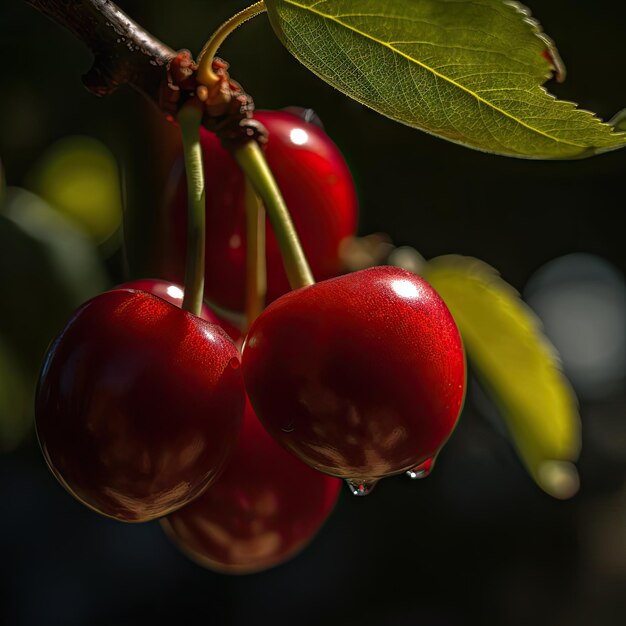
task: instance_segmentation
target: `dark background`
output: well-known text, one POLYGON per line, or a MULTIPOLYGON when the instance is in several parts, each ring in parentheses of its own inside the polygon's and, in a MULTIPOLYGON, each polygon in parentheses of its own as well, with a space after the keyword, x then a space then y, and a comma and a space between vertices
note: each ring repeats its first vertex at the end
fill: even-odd
MULTIPOLYGON (((580 493, 567 503, 550 499, 530 480, 507 440, 487 417, 490 411, 472 384, 462 419, 431 477, 416 483, 400 477, 384 481, 369 498, 355 499, 344 489, 335 513, 311 545, 296 559, 265 573, 241 577, 217 575, 190 563, 167 542, 156 523, 131 527, 101 518, 72 500, 48 473, 32 435, 17 448, 0 456, 0 621, 8 625, 261 624, 325 624, 459 626, 466 624, 618 626, 626 615, 626 390, 618 375, 618 384, 603 394, 582 394, 583 444, 580 493)), ((319 81, 285 52, 262 15, 233 35, 219 53, 231 62, 232 75, 254 96, 258 109, 296 105, 314 108, 351 166, 360 195, 359 233, 387 232, 395 244, 415 246, 426 258, 451 252, 477 256, 495 267, 522 293, 541 266, 566 254, 583 252, 598 256, 621 281, 626 268, 623 227, 625 150, 574 162, 532 162, 477 153, 392 122, 364 108, 319 81)), ((131 231, 130 275, 150 273, 151 214, 158 208, 174 130, 145 100, 127 88, 104 100, 85 92, 79 78, 90 67, 90 55, 78 41, 24 4, 10 0, 0 6, 0 46, 3 62, 0 102, 0 156, 9 185, 24 185, 31 166, 46 147, 68 134, 87 134, 104 142, 117 157, 127 182, 129 211, 143 220, 141 232, 131 231)), ((557 44, 569 72, 565 85, 549 85, 551 91, 607 119, 626 104, 624 23, 618 2, 551 1, 527 3, 557 44)), ((178 0, 173 2, 121 1, 122 8, 170 46, 198 51, 216 26, 246 4, 239 1, 178 0)), ((125 277, 119 254, 106 259, 112 285, 125 277)), ((0 306, 18 308, 20 297, 2 292, 0 306)))

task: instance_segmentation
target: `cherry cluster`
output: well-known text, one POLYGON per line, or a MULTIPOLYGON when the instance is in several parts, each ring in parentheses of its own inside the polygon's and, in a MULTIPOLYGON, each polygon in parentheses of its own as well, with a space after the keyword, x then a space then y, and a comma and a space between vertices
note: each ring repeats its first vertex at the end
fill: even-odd
MULTIPOLYGON (((319 126, 288 111, 254 113, 270 132, 265 155, 290 210, 317 283, 290 291, 278 246, 269 230, 267 241, 267 306, 245 333, 204 305, 200 317, 182 309, 186 221, 185 176, 180 172, 168 215, 169 233, 161 279, 134 281, 97 296, 78 309, 49 348, 40 377, 36 400, 37 433, 46 461, 59 482, 82 503, 102 514, 125 522, 143 522, 159 518, 169 537, 191 558, 221 572, 256 572, 288 559, 311 539, 334 508, 343 478, 355 494, 366 494, 380 478, 407 472, 413 476, 426 475, 457 422, 465 391, 465 355, 457 327, 441 298, 421 277, 399 268, 381 266, 342 275, 340 243, 356 231, 356 192, 347 166, 338 149, 319 126)), ((225 309, 242 310, 245 301, 246 259, 244 177, 235 161, 210 132, 201 137, 207 189, 206 208, 207 241, 205 298, 225 309)))

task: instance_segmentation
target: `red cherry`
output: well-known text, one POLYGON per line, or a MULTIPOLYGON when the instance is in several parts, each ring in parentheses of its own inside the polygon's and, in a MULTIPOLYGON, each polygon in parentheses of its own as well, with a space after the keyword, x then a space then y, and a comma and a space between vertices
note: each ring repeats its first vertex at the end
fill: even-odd
POLYGON ((435 456, 454 428, 463 402, 465 386, 465 362, 462 342, 450 312, 433 288, 415 274, 394 267, 375 267, 298 289, 276 300, 257 318, 246 338, 242 360, 245 385, 254 409, 270 434, 309 465, 326 473, 352 480, 357 491, 364 494, 377 479, 409 470, 435 456))
MULTIPOLYGON (((243 424, 235 450, 224 471, 213 485, 190 504, 171 514, 162 521, 163 527, 174 542, 194 560, 212 569, 225 572, 248 573, 269 568, 292 557, 306 545, 328 517, 338 497, 340 481, 310 468, 280 446, 269 436, 256 417, 250 404, 246 402, 243 424)), ((158 280, 138 280, 120 286, 124 288, 135 287, 157 295, 162 294, 178 306, 182 306, 182 290, 178 286, 158 280)))
MULTIPOLYGON (((254 117, 265 125, 269 132, 269 140, 265 148, 266 157, 285 199, 315 277, 320 281, 343 272, 339 251, 340 242, 355 233, 357 214, 357 197, 350 171, 339 150, 321 128, 291 113, 278 111, 257 111, 254 117)), ((205 294, 208 300, 228 309, 243 310, 245 299, 245 258, 246 254, 244 177, 235 160, 222 146, 215 135, 201 129, 206 186, 206 255, 205 294)), ((183 170, 179 165, 172 173, 173 198, 167 211, 163 245, 160 251, 162 265, 160 274, 179 283, 184 277, 187 198, 183 170)), ((266 247, 268 284, 267 301, 271 301, 290 290, 276 239, 268 222, 266 247)))
MULTIPOLYGON (((179 308, 182 308, 184 293, 184 289, 183 285, 160 279, 138 279, 126 282, 117 286, 116 289, 129 290, 138 290, 146 292, 159 297, 169 302, 179 308)), ((203 303, 200 317, 208 322, 220 325, 220 320, 207 305, 203 303)))
MULTIPOLYGON (((182 309, 184 294, 184 288, 182 285, 159 279, 138 279, 118 285, 115 289, 128 289, 144 291, 161 298, 182 309)), ((208 322, 221 326, 235 342, 239 340, 241 336, 241 330, 232 324, 218 317, 207 305, 203 303, 200 317, 208 322)))
POLYGON ((331 513, 339 494, 340 481, 310 468, 275 442, 267 433, 256 417, 249 403, 246 403, 245 417, 236 450, 220 478, 196 500, 165 518, 161 522, 168 535, 184 553, 200 564, 216 571, 241 574, 261 571, 288 560, 307 545, 331 513))
POLYGON ((119 520, 135 522, 150 520, 168 513, 192 500, 219 475, 234 447, 243 414, 245 394, 242 386, 239 351, 221 328, 177 308, 162 299, 141 291, 114 290, 97 296, 78 309, 51 346, 44 361, 36 397, 36 423, 39 442, 50 469, 69 492, 92 509, 119 520))

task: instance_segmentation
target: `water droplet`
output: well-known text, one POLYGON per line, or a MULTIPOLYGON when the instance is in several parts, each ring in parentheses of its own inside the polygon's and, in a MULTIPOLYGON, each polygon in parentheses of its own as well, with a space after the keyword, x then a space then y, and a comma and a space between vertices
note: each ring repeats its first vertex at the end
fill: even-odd
POLYGON ((428 459, 414 468, 406 472, 407 476, 412 479, 421 479, 425 478, 430 475, 435 464, 436 458, 437 457, 433 457, 428 459))
POLYGON ((238 369, 240 366, 240 360, 236 357, 232 357, 229 362, 230 367, 233 369, 238 369))
POLYGON ((369 494, 374 488, 378 481, 376 480, 358 480, 346 479, 346 482, 352 494, 356 496, 365 496, 369 494))
POLYGON ((294 431, 294 427, 292 422, 289 423, 281 427, 281 430, 286 433, 290 433, 294 431))

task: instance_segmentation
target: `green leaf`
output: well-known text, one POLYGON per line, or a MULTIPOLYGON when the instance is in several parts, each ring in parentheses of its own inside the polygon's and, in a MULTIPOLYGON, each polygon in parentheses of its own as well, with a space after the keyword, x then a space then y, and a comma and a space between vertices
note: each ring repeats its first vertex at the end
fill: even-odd
POLYGON ((29 375, 39 370, 43 356, 49 343, 61 329, 75 308, 108 287, 110 281, 95 244, 87 235, 59 212, 51 207, 38 196, 22 189, 9 187, 0 208, 0 293, 3 299, 0 309, 0 333, 5 339, 7 345, 21 362, 29 375))
POLYGON ((615 128, 616 131, 626 132, 626 108, 616 113, 612 119, 608 123, 615 128))
POLYGON ((122 222, 121 186, 117 165, 111 152, 99 140, 86 136, 69 136, 60 140, 47 149, 28 176, 28 186, 55 209, 70 219, 93 238, 98 243, 102 243, 114 234, 122 222))
POLYGON ((421 274, 438 292, 445 301, 457 323, 469 357, 479 377, 500 409, 517 451, 535 481, 547 492, 556 497, 565 498, 574 494, 578 487, 578 476, 573 463, 578 457, 580 446, 580 423, 575 396, 569 383, 562 373, 554 348, 542 333, 538 318, 519 298, 518 293, 500 277, 493 268, 476 259, 453 255, 435 258, 426 264, 421 274))
POLYGON ((557 52, 523 5, 507 0, 265 0, 273 28, 288 50, 319 77, 354 99, 395 120, 472 148, 509 156, 552 159, 580 158, 626 145, 626 135, 569 102, 557 100, 541 86, 553 73, 562 74, 557 52))

